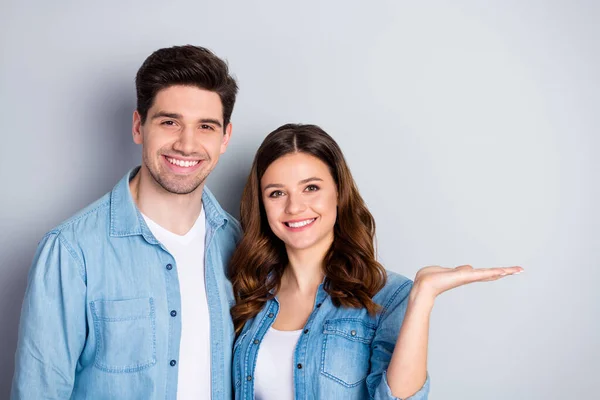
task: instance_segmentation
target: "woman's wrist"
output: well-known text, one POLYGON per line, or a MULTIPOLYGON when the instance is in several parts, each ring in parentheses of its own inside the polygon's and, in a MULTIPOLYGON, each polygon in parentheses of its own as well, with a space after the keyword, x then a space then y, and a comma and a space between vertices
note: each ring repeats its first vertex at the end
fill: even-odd
POLYGON ((425 284, 416 280, 409 295, 409 305, 412 308, 416 308, 420 310, 426 311, 430 311, 433 307, 435 300, 436 296, 434 292, 425 284))

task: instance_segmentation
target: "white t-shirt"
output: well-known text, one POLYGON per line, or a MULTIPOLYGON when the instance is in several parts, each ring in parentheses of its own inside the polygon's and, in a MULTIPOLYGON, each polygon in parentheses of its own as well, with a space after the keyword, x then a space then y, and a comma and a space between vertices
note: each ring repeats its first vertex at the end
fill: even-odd
POLYGON ((294 400, 294 354, 296 345, 303 330, 289 331, 282 331, 276 330, 271 327, 265 335, 260 345, 258 352, 254 377, 255 400, 294 400))
POLYGON ((203 208, 191 230, 182 236, 173 233, 163 228, 143 214, 143 216, 152 233, 170 253, 175 259, 180 289, 181 305, 181 310, 168 310, 177 312, 175 317, 169 316, 169 318, 181 318, 181 325, 182 329, 178 364, 178 383, 177 400, 200 399, 211 399, 211 367, 210 340, 210 324, 207 299, 205 287, 204 260, 205 236, 205 216, 203 208))

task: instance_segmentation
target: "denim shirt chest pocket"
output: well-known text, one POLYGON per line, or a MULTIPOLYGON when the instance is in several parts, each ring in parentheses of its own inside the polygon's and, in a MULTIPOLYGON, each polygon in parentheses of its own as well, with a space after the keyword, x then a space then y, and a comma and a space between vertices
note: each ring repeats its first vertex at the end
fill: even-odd
POLYGON ((368 375, 370 367, 371 343, 375 335, 376 327, 357 318, 342 318, 325 321, 323 331, 323 344, 321 366, 321 374, 347 387, 353 387, 362 383, 368 375))
POLYGON ((90 303, 96 339, 96 349, 94 365, 102 371, 114 373, 128 373, 141 371, 156 363, 156 322, 154 302, 152 297, 123 300, 97 300, 90 303))

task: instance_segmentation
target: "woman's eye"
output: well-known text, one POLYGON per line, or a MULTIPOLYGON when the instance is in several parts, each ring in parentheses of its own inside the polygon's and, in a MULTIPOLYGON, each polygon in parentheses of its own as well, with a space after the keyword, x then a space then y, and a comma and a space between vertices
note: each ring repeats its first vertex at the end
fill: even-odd
POLYGON ((319 189, 319 187, 315 185, 308 185, 305 189, 305 191, 318 191, 319 189))
POLYGON ((279 197, 283 195, 283 193, 284 192, 276 190, 278 191, 274 191, 270 193, 269 197, 274 198, 275 198, 279 197))

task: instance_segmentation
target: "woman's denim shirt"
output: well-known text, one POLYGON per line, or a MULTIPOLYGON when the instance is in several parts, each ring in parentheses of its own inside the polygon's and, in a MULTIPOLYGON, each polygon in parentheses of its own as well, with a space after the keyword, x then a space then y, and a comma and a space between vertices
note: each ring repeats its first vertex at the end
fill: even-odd
MULTIPOLYGON (((335 306, 321 284, 318 290, 314 307, 304 327, 295 349, 293 369, 295 400, 330 399, 397 399, 392 394, 386 379, 386 373, 405 314, 413 281, 389 271, 387 283, 372 299, 383 308, 374 316, 370 316, 366 310, 335 306)), ((233 364, 235 399, 254 399, 254 376, 257 356, 261 342, 277 316, 280 307, 277 299, 269 300, 257 316, 247 322, 234 345, 233 364)), ((429 376, 424 385, 410 400, 425 400, 429 396, 429 376)))

